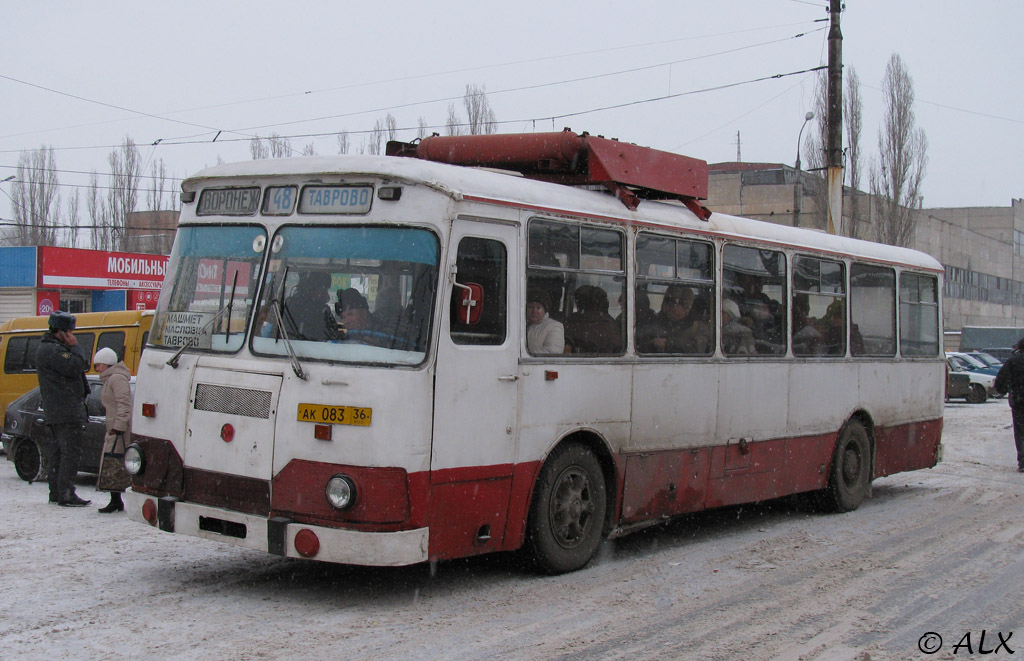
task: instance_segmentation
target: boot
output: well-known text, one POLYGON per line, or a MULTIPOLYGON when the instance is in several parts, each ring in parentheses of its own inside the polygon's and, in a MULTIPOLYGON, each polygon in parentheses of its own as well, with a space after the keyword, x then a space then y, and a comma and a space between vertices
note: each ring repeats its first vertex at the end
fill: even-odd
POLYGON ((110 513, 124 510, 124 504, 122 500, 120 492, 111 492, 110 497, 111 495, 110 502, 105 506, 97 511, 100 513, 110 513))
POLYGON ((92 500, 87 500, 80 498, 77 494, 73 493, 68 497, 58 501, 58 505, 65 507, 82 507, 90 504, 92 500))

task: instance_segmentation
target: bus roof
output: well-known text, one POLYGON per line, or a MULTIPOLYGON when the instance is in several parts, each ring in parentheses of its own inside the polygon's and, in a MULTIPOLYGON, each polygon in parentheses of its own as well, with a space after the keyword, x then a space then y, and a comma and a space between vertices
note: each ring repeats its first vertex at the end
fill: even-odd
POLYGON ((183 190, 196 191, 206 185, 229 185, 229 179, 246 179, 249 186, 253 178, 286 177, 308 180, 340 176, 366 176, 430 187, 456 199, 533 210, 541 214, 567 215, 652 228, 685 229, 712 236, 744 238, 784 247, 801 248, 942 272, 944 268, 938 260, 919 251, 829 234, 811 229, 793 227, 713 212, 708 221, 702 221, 681 203, 669 201, 643 201, 635 211, 628 210, 612 195, 604 191, 528 179, 516 173, 453 165, 394 156, 338 155, 255 160, 216 166, 202 170, 182 183, 183 190))
MULTIPOLYGON (((76 329, 139 325, 143 316, 150 316, 154 315, 154 310, 124 310, 120 311, 94 312, 76 314, 76 329)), ((0 333, 4 333, 28 331, 45 331, 48 327, 48 315, 41 316, 22 317, 9 320, 0 325, 0 333)))

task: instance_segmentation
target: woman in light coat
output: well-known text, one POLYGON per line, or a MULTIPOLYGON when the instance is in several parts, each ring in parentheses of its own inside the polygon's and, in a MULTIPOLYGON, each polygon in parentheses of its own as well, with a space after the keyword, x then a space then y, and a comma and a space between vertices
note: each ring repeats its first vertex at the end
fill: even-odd
MULTIPOLYGON (((123 454, 131 440, 131 416, 132 400, 130 386, 131 373, 123 361, 119 361, 115 352, 109 348, 103 348, 96 353, 93 362, 103 384, 101 400, 106 412, 106 430, 103 449, 104 453, 112 452, 123 454)), ((121 495, 130 484, 125 471, 117 471, 116 475, 107 475, 101 462, 100 475, 97 480, 97 489, 109 490, 111 496, 109 504, 98 510, 101 514, 125 510, 121 495)))

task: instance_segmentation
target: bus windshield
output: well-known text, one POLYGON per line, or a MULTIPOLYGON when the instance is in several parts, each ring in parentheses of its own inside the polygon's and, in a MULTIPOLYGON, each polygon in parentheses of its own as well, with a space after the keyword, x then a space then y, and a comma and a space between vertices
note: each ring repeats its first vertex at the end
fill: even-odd
POLYGON ((246 328, 266 243, 266 231, 260 226, 231 226, 183 226, 178 229, 165 280, 171 287, 164 286, 154 319, 150 340, 151 345, 171 348, 188 346, 195 349, 234 353, 243 347, 246 328))
POLYGON ((395 365, 416 365, 425 360, 438 271, 439 245, 436 236, 423 228, 365 227, 285 226, 274 235, 251 347, 255 354, 282 356, 289 354, 289 346, 298 358, 330 361, 395 365))

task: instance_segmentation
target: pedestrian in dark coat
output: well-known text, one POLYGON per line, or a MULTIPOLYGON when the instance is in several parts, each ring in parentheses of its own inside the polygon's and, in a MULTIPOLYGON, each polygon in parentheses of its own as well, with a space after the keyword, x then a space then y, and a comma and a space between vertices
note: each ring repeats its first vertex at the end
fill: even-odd
POLYGON ((1001 394, 1008 394, 1008 401, 1011 408, 1014 437, 1017 453, 1018 472, 1024 473, 1024 337, 1015 346, 1011 356, 1000 369, 995 380, 995 388, 1001 394))
POLYGON ((45 422, 51 433, 54 443, 50 453, 48 470, 49 500, 63 506, 83 506, 92 502, 81 498, 75 492, 74 482, 82 450, 82 431, 87 419, 85 403, 89 390, 85 375, 90 362, 78 346, 73 332, 77 319, 71 314, 58 311, 49 316, 49 331, 43 336, 36 354, 37 373, 45 422))

